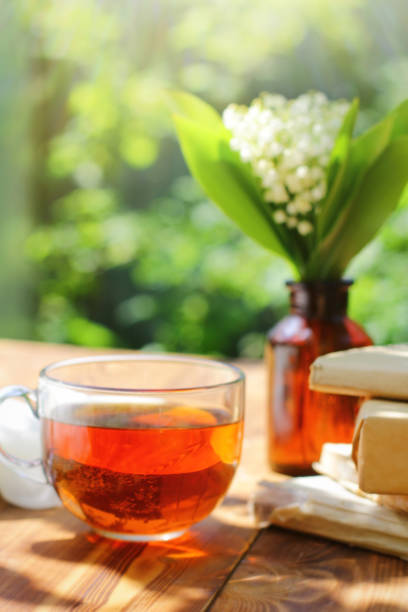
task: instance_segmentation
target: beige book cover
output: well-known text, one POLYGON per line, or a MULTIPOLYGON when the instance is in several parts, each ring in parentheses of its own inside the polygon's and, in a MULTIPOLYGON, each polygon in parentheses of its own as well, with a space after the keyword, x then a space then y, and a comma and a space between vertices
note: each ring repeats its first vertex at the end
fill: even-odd
POLYGON ((371 396, 395 399, 408 399, 408 345, 373 346, 326 354, 316 359, 311 367, 309 383, 311 389, 326 392, 362 396, 371 396))
POLYGON ((360 489, 368 493, 408 495, 408 402, 404 402, 385 400, 368 400, 362 403, 357 419, 354 435, 352 456, 357 467, 358 477, 358 482, 360 489))

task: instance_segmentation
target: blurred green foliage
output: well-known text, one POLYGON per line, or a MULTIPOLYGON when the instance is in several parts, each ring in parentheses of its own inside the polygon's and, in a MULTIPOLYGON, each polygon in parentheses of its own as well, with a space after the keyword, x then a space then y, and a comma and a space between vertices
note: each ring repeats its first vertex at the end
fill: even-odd
MULTIPOLYGON (((196 92, 220 110, 232 101, 247 103, 262 90, 277 91, 291 97, 310 89, 324 90, 331 98, 360 96, 364 111, 360 127, 365 127, 408 94, 408 40, 405 27, 408 10, 405 0, 251 0, 70 0, 17 0, 0 6, 0 21, 7 26, 0 57, 0 128, 3 138, 0 190, 2 222, 2 284, 8 295, 0 309, 0 334, 95 346, 120 346, 255 357, 261 355, 264 332, 284 313, 287 299, 283 281, 291 273, 284 262, 269 255, 239 233, 204 196, 187 173, 174 136, 162 93, 169 86, 196 92)), ((359 279, 352 292, 351 314, 366 326, 377 342, 408 340, 408 286, 405 261, 408 243, 408 210, 401 207, 376 239, 353 263, 349 274, 359 279)))

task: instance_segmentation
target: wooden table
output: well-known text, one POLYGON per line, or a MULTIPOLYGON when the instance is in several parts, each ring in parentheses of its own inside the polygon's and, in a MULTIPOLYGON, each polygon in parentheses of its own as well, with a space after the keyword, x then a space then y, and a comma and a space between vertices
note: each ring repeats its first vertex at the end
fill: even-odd
MULTIPOLYGON (((212 516, 198 524, 187 535, 172 543, 142 545, 107 541, 92 535, 87 527, 62 508, 44 511, 27 511, 13 507, 0 499, 0 609, 9 611, 40 610, 106 610, 188 612, 210 609, 214 612, 318 610, 369 610, 394 612, 408 610, 408 564, 394 558, 355 549, 326 540, 277 529, 258 530, 253 527, 247 507, 247 502, 256 482, 266 470, 264 441, 265 437, 263 368, 261 363, 241 364, 247 375, 247 413, 245 442, 242 463, 228 496, 212 516)), ((38 371, 43 365, 59 359, 85 353, 99 353, 74 347, 0 340, 0 385, 19 383, 35 386, 38 371)))

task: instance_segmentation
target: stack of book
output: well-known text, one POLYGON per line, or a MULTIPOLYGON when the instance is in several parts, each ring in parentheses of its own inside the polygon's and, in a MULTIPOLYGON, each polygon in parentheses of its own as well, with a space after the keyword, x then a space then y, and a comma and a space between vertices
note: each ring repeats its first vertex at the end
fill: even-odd
POLYGON ((408 345, 396 345, 385 347, 368 347, 329 354, 318 358, 311 367, 310 387, 316 391, 362 396, 363 400, 356 422, 353 444, 324 444, 319 462, 313 467, 322 475, 291 479, 283 483, 276 483, 273 478, 260 482, 253 508, 258 525, 274 524, 308 533, 324 536, 350 544, 396 555, 408 561, 408 345))
POLYGON ((310 377, 310 387, 315 390, 327 392, 363 396, 367 398, 363 402, 358 415, 354 436, 352 454, 357 470, 359 487, 363 492, 381 494, 408 494, 408 345, 395 345, 386 347, 369 347, 334 353, 320 357, 312 365, 310 377))

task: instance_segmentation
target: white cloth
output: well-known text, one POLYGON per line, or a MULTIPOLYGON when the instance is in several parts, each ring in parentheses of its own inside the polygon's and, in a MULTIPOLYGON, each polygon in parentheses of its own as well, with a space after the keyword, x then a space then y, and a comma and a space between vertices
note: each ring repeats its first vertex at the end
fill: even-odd
MULTIPOLYGON (((41 439, 41 430, 40 421, 33 416, 30 410, 22 400, 11 399, 4 402, 0 407, 0 444, 6 452, 22 459, 33 460, 42 456, 41 439)), ((47 483, 41 467, 24 469, 18 467, 19 471, 25 473, 26 477, 14 470, 0 454, 0 492, 3 498, 14 505, 28 509, 43 509, 57 506, 61 503, 53 487, 47 483), (43 480, 43 484, 30 479, 31 476, 37 480, 43 480)))

